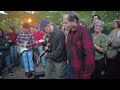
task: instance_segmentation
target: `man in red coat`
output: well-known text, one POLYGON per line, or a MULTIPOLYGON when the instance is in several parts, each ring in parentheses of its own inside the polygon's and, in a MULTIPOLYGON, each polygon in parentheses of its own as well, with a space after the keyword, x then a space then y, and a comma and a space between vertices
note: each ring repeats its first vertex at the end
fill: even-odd
POLYGON ((68 60, 71 66, 72 74, 72 79, 90 79, 92 72, 93 74, 94 68, 94 62, 95 58, 94 47, 91 35, 88 29, 87 28, 82 26, 79 22, 79 18, 76 12, 72 11, 68 11, 67 13, 66 11, 63 17, 63 24, 65 28, 65 30, 69 31, 68 34, 66 43, 67 55, 68 60))

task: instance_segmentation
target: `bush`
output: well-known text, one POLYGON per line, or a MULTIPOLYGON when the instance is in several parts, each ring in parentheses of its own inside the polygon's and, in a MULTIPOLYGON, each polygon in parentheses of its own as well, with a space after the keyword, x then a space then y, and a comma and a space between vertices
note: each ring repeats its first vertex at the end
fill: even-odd
POLYGON ((107 22, 109 23, 105 23, 105 26, 109 33, 112 29, 112 22, 107 22))

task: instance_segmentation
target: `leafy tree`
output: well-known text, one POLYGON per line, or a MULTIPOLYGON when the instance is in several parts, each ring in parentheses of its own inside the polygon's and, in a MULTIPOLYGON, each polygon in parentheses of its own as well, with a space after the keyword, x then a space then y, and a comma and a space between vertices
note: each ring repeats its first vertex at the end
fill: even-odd
MULTIPOLYGON (((5 31, 11 26, 13 26, 17 28, 18 31, 21 24, 22 26, 22 23, 27 22, 28 22, 28 19, 31 18, 32 20, 33 21, 29 24, 34 26, 39 25, 37 24, 41 21, 39 20, 46 19, 47 19, 53 22, 54 22, 54 23, 56 26, 60 24, 62 22, 62 18, 64 13, 64 11, 5 11, 6 14, 0 14, 0 28, 4 30, 5 31)), ((92 15, 96 14, 100 16, 105 23, 105 25, 110 32, 112 28, 112 26, 111 25, 113 21, 113 19, 114 21, 119 14, 120 16, 120 11, 76 11, 78 14, 81 22, 82 21, 84 23, 88 26, 90 25, 90 23, 92 15)))

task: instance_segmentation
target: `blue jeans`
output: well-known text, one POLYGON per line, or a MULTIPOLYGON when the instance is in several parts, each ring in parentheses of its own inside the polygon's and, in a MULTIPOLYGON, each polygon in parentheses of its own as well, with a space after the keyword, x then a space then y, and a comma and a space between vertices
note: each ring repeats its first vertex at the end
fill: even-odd
MULTIPOLYGON (((6 53, 4 51, 1 56, 0 54, 0 58, 1 62, 0 60, 1 63, 0 64, 4 64, 3 66, 5 66, 6 65, 8 70, 8 74, 11 73, 12 73, 12 66, 10 60, 10 55, 6 55, 6 53)), ((2 68, 0 67, 0 75, 2 75, 2 68)), ((3 65, 0 65, 1 66, 3 65)))
MULTIPOLYGON (((39 56, 42 52, 43 50, 43 46, 39 46, 38 48, 34 50, 35 55, 37 60, 37 64, 39 61, 39 56)), ((45 58, 43 56, 42 58, 41 62, 42 60, 42 65, 44 66, 45 65, 46 66, 45 62, 45 58)))
POLYGON ((20 56, 21 67, 24 68, 24 64, 21 53, 20 55, 19 58, 20 56))
POLYGON ((18 54, 17 49, 17 45, 13 45, 11 46, 10 47, 10 53, 12 65, 17 65, 18 63, 18 54))
POLYGON ((70 63, 68 63, 67 66, 67 79, 72 79, 72 71, 70 63))
POLYGON ((33 50, 27 50, 29 51, 24 51, 22 54, 22 59, 24 64, 25 72, 33 71, 34 69, 33 56, 33 50))

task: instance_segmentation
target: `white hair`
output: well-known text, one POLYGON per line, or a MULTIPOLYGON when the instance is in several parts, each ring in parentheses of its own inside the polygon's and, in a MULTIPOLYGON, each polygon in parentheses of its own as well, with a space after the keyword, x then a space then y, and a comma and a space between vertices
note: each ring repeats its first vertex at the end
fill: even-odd
POLYGON ((102 27, 103 29, 104 27, 104 22, 102 20, 98 20, 97 24, 101 25, 102 27))

